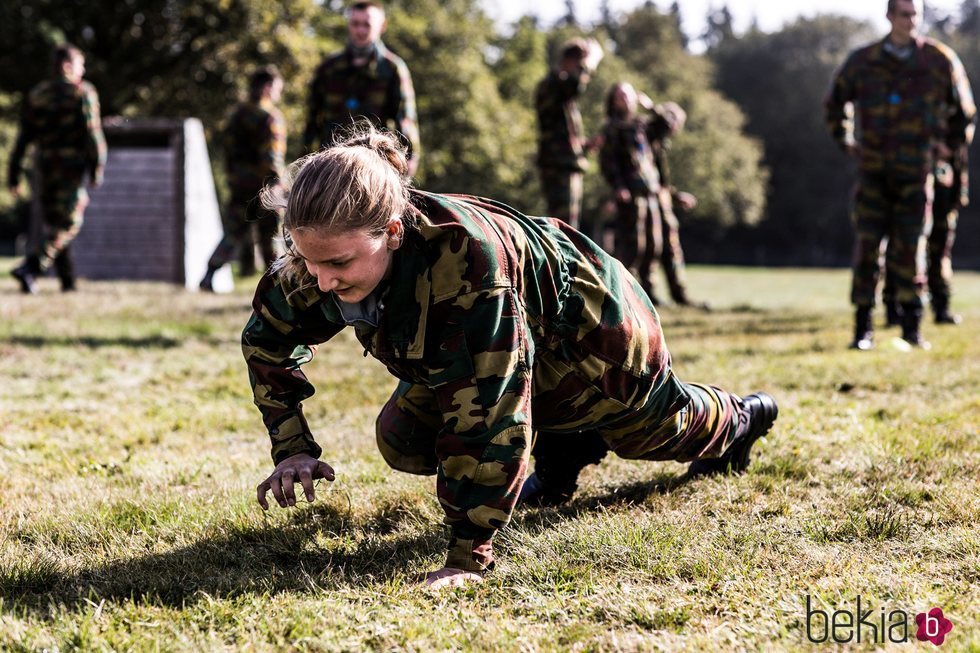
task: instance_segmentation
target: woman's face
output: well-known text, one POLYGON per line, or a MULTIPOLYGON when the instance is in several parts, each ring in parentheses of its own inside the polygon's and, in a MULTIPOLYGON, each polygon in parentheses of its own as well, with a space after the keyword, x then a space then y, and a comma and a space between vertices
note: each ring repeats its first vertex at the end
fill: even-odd
POLYGON ((623 84, 615 88, 613 92, 612 102, 615 109, 621 113, 627 115, 632 115, 636 109, 637 98, 636 93, 632 86, 628 84, 623 84))
POLYGON ((289 230, 295 250, 302 258, 310 274, 316 278, 320 291, 332 292, 345 303, 356 303, 366 298, 389 273, 393 258, 393 251, 401 245, 401 221, 393 220, 389 230, 380 236, 375 236, 364 230, 342 231, 329 231, 310 229, 289 230))

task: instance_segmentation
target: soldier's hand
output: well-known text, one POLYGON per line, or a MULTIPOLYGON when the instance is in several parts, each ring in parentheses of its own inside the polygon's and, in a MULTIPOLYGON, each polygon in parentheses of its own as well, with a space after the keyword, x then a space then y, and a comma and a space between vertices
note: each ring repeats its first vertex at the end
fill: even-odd
POLYGON ((439 590, 448 587, 462 587, 469 583, 477 583, 482 582, 483 578, 480 574, 473 572, 451 567, 445 567, 425 574, 424 581, 425 585, 431 590, 439 590))
POLYGON ((296 502, 294 487, 297 481, 301 484, 308 502, 312 502, 315 497, 313 481, 320 478, 333 481, 335 477, 334 470, 327 464, 304 453, 300 453, 289 457, 278 464, 272 474, 257 486, 257 501, 264 510, 268 510, 267 493, 271 490, 280 507, 294 506, 296 502))
POLYGON ((19 185, 12 185, 8 187, 8 189, 11 195, 17 200, 20 196, 20 192, 19 185))
POLYGON ((687 211, 691 211, 696 207, 698 202, 696 197, 691 193, 680 191, 675 194, 674 198, 682 210, 687 211))

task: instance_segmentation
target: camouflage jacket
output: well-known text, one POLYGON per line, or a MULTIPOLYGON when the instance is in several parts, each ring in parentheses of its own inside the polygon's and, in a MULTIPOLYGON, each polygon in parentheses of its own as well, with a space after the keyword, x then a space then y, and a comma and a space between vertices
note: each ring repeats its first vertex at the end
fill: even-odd
POLYGON ((59 168, 86 169, 93 177, 93 181, 100 182, 107 155, 106 142, 102 131, 98 96, 94 87, 86 81, 75 83, 63 78, 42 81, 30 91, 24 101, 19 132, 9 163, 8 184, 14 187, 19 181, 22 170, 22 161, 28 144, 35 143, 40 164, 51 173, 56 174, 59 168))
POLYGON ((616 118, 608 119, 603 128, 603 145, 600 151, 600 168, 603 176, 614 190, 622 188, 628 189, 634 198, 657 193, 661 187, 661 183, 654 146, 659 146, 670 131, 665 118, 654 111, 649 118, 638 117, 626 120, 616 118))
POLYGON ((283 172, 286 147, 286 125, 281 112, 268 101, 258 103, 247 101, 239 104, 230 115, 223 132, 223 140, 229 186, 250 191, 260 189, 263 185, 276 181, 283 172))
POLYGON ((377 126, 396 131, 405 138, 413 158, 420 157, 420 146, 414 90, 409 70, 404 61, 378 42, 376 56, 362 67, 353 66, 348 48, 327 58, 316 69, 309 90, 307 122, 302 140, 306 151, 313 151, 319 147, 331 144, 337 130, 361 118, 367 118, 377 126))
MULTIPOLYGON (((568 434, 609 424, 643 405, 669 415, 681 407, 658 317, 649 299, 626 270, 592 241, 559 220, 527 217, 489 199, 413 192, 413 202, 421 214, 421 225, 395 253, 379 326, 355 330, 361 344, 399 379, 430 388, 443 412, 443 429, 438 441, 437 493, 454 536, 447 566, 484 569, 493 562, 488 546, 495 530, 508 523, 526 472, 533 429, 568 434)), ((312 359, 317 346, 345 327, 334 295, 312 288, 298 291, 274 274, 263 277, 255 294, 252 316, 243 333, 243 346, 256 401, 271 436, 275 462, 297 453, 320 454, 300 405, 315 392, 300 367, 312 359)))
POLYGON ((584 150, 584 132, 577 99, 584 91, 586 86, 579 76, 556 71, 552 71, 538 83, 535 92, 535 104, 539 131, 537 164, 541 167, 554 168, 572 171, 584 171, 588 164, 584 150))
POLYGON ((856 110, 860 141, 860 167, 863 172, 874 174, 886 173, 909 179, 924 179, 932 169, 934 144, 942 142, 955 152, 966 141, 968 129, 977 112, 968 79, 956 54, 948 47, 931 39, 920 38, 915 41, 913 55, 903 60, 885 51, 885 39, 852 52, 835 75, 825 101, 826 122, 832 136, 843 149, 857 143, 853 115, 856 110))

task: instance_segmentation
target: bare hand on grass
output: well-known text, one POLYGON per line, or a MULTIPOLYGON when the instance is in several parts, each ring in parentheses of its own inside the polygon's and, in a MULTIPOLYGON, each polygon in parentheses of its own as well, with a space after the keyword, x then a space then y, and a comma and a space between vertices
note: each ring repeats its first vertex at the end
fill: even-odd
POLYGON ((462 587, 470 583, 477 583, 482 582, 483 577, 477 573, 456 568, 444 567, 440 569, 426 573, 424 579, 425 585, 431 590, 438 590, 449 587, 462 587))
POLYGON ((315 497, 313 481, 322 478, 332 482, 335 477, 334 470, 327 464, 302 452, 281 461, 270 476, 257 486, 257 501, 264 510, 268 510, 267 493, 271 490, 280 507, 294 506, 296 502, 294 487, 297 482, 301 484, 308 502, 312 502, 315 497))

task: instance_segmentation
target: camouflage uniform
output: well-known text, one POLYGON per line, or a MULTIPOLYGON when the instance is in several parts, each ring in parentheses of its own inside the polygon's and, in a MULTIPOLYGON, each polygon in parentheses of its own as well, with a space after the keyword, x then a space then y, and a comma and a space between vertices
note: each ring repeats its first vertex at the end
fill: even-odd
POLYGON ((933 191, 934 144, 944 143, 955 152, 965 143, 967 129, 976 112, 968 80, 957 57, 949 47, 925 37, 914 40, 910 57, 903 58, 890 52, 886 39, 854 51, 837 72, 825 102, 827 122, 832 136, 844 149, 855 144, 854 123, 847 103, 855 103, 861 132, 859 174, 854 210, 857 232, 851 302, 860 308, 873 307, 880 270, 879 258, 883 240, 887 237, 889 265, 895 273, 897 300, 920 315, 925 287, 925 237, 928 230, 928 208, 933 191))
POLYGON ((377 443, 391 467, 415 474, 436 475, 437 494, 452 532, 446 566, 478 571, 492 567, 491 537, 508 523, 525 478, 534 437, 549 436, 573 443, 585 433, 596 433, 616 453, 624 458, 651 460, 687 460, 719 457, 732 442, 743 407, 740 398, 710 386, 681 383, 674 375, 658 317, 648 297, 619 264, 585 236, 555 218, 529 218, 495 202, 474 197, 437 195, 413 191, 413 202, 420 212, 420 229, 408 232, 404 245, 395 251, 387 286, 375 292, 384 307, 376 317, 353 317, 352 307, 311 285, 298 289, 276 274, 266 274, 256 291, 251 318, 243 333, 243 348, 257 405, 271 436, 274 462, 302 452, 318 457, 321 452, 302 413, 301 402, 315 393, 300 367, 311 360, 317 347, 351 323, 362 346, 401 380, 377 420, 377 443))
POLYGON ((46 232, 43 242, 29 255, 25 266, 32 275, 42 274, 54 263, 64 288, 74 287, 74 275, 69 246, 82 226, 84 212, 89 200, 84 184, 88 175, 94 184, 100 184, 107 156, 106 144, 101 125, 98 95, 93 85, 86 81, 74 82, 62 76, 42 82, 30 91, 24 102, 19 133, 9 163, 9 186, 18 185, 22 169, 22 161, 28 144, 35 143, 40 180, 39 197, 46 232))
POLYGON ((359 119, 368 119, 376 126, 398 132, 410 147, 410 158, 418 159, 421 153, 414 90, 408 67, 403 60, 391 52, 379 40, 373 57, 363 66, 353 66, 350 48, 326 58, 317 68, 310 86, 308 102, 308 116, 303 138, 303 145, 308 152, 330 145, 337 131, 359 119))
POLYGON ((209 270, 216 270, 231 261, 237 249, 240 257, 240 273, 247 276, 255 272, 255 241, 253 225, 257 228, 259 250, 267 268, 277 257, 274 241, 279 229, 278 216, 261 208, 257 196, 264 186, 276 183, 283 171, 286 146, 286 124, 280 111, 268 100, 257 102, 249 101, 240 103, 230 116, 223 133, 223 140, 230 197, 226 210, 225 234, 208 263, 209 270))
POLYGON ((651 142, 655 163, 659 174, 661 187, 657 194, 661 213, 662 249, 660 260, 664 270, 671 297, 677 304, 690 304, 686 287, 684 256, 680 240, 680 225, 674 210, 674 201, 677 191, 671 184, 667 153, 669 143, 667 138, 664 136, 651 142))
POLYGON ((586 84, 578 74, 552 71, 538 83, 535 93, 535 103, 539 132, 537 164, 539 168, 542 190, 545 196, 547 215, 561 219, 577 229, 579 225, 582 197, 582 175, 588 165, 585 153, 582 120, 576 99, 584 92, 586 84))
MULTIPOLYGON (((959 319, 948 312, 951 295, 952 263, 951 258, 960 208, 967 206, 969 199, 968 157, 967 144, 962 147, 951 162, 937 162, 934 171, 934 198, 931 206, 932 226, 927 239, 926 251, 927 257, 927 282, 931 304, 938 320, 943 319, 953 322, 959 319)), ((898 304, 895 289, 895 273, 891 266, 885 268, 885 282, 882 294, 884 304, 894 307, 898 304)))
POLYGON ((656 301, 654 290, 655 264, 662 257, 664 249, 663 234, 662 187, 652 145, 666 137, 669 127, 661 115, 654 113, 651 118, 609 118, 603 128, 603 145, 600 151, 600 167, 615 196, 618 189, 627 189, 630 193, 630 201, 623 202, 616 198, 617 214, 616 218, 614 255, 636 276, 645 292, 656 301))

